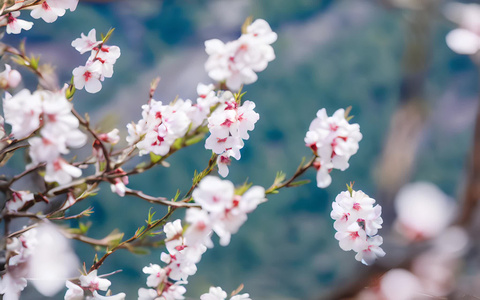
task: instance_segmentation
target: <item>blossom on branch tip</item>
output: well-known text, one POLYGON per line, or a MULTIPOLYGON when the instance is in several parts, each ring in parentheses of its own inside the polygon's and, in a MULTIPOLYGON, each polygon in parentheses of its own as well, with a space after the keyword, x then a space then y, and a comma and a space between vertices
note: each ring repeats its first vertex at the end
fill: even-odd
POLYGON ((264 20, 258 19, 248 26, 245 33, 237 40, 224 43, 217 39, 207 40, 205 43, 205 50, 209 57, 205 64, 205 68, 211 78, 219 82, 225 81, 226 86, 232 90, 239 90, 243 84, 249 84, 255 82, 257 78, 256 72, 263 71, 267 66, 269 62, 275 59, 274 49, 270 46, 277 40, 277 35, 271 29, 268 23, 264 20))
POLYGON ((50 23, 52 23, 56 21, 59 16, 63 16, 65 13, 65 9, 61 8, 55 6, 55 2, 52 2, 52 0, 46 0, 34 8, 31 12, 31 16, 35 19, 37 19, 42 18, 45 22, 50 23))
POLYGON ((29 30, 33 27, 33 22, 31 22, 19 19, 17 18, 20 16, 20 12, 16 11, 11 12, 5 15, 5 16, 7 24, 6 25, 6 30, 7 34, 19 34, 23 28, 24 31, 25 30, 29 30))
POLYGON ((96 30, 94 27, 88 34, 86 37, 83 33, 81 33, 81 37, 76 39, 71 43, 72 47, 73 47, 82 54, 86 52, 91 51, 96 47, 101 44, 101 42, 96 40, 96 30))
POLYGON ((107 291, 111 283, 109 280, 102 278, 98 277, 97 274, 97 270, 92 270, 89 274, 85 275, 81 275, 79 278, 81 286, 86 288, 92 292, 98 290, 107 291))
POLYGON ((306 134, 305 140, 306 146, 311 148, 314 153, 317 157, 313 165, 317 172, 317 186, 320 188, 327 188, 331 183, 331 178, 329 173, 334 169, 338 169, 342 171, 346 170, 349 166, 348 159, 358 151, 358 144, 362 137, 358 124, 349 124, 345 115, 345 110, 341 109, 337 110, 331 117, 328 117, 325 109, 322 109, 317 112, 317 116, 310 124, 309 130, 306 134))
POLYGON ((86 52, 91 51, 90 57, 89 57, 85 66, 79 66, 73 70, 74 82, 75 88, 82 90, 85 86, 85 90, 90 93, 96 93, 100 91, 102 87, 101 81, 105 78, 109 78, 113 76, 113 67, 117 60, 121 54, 120 48, 116 46, 111 46, 105 45, 103 41, 96 41, 96 30, 92 29, 86 36, 82 33, 80 38, 74 40, 71 45, 82 54, 86 52))
POLYGON ((252 212, 256 208, 258 204, 265 201, 265 191, 263 187, 256 186, 252 187, 242 195, 235 195, 235 189, 233 184, 227 180, 222 180, 213 176, 206 176, 199 184, 192 194, 193 199, 202 206, 201 210, 194 208, 187 209, 186 221, 191 224, 187 229, 185 235, 187 239, 187 244, 192 239, 198 240, 203 239, 208 241, 207 247, 213 246, 210 239, 210 232, 213 230, 220 238, 220 244, 224 246, 228 245, 232 234, 235 234, 247 219, 247 214, 252 212))
POLYGON ((9 212, 15 212, 22 208, 27 202, 32 201, 34 200, 34 196, 32 193, 25 191, 12 191, 12 195, 11 199, 6 202, 5 206, 9 212))
POLYGON ((361 191, 350 190, 342 192, 338 195, 332 205, 331 218, 335 220, 334 227, 337 232, 335 236, 342 250, 347 251, 353 250, 357 252, 356 259, 367 265, 371 264, 375 261, 377 257, 383 257, 386 253, 379 247, 383 243, 383 239, 377 235, 383 221, 380 216, 381 212, 380 204, 374 206, 375 200, 369 197, 361 191))

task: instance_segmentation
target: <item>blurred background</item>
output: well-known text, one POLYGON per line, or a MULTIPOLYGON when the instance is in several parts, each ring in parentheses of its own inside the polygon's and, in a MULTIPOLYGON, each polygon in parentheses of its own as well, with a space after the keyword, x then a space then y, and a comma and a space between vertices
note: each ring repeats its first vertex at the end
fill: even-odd
MULTIPOLYGON (((217 245, 205 253, 195 275, 189 278, 186 298, 197 298, 211 286, 220 286, 229 293, 242 283, 253 299, 331 299, 356 296, 374 299, 388 288, 388 277, 403 276, 393 281, 407 289, 421 289, 421 296, 480 296, 476 239, 473 204, 465 211, 461 209, 471 183, 471 159, 478 102, 478 70, 472 59, 455 53, 446 46, 445 35, 457 26, 443 16, 446 1, 396 0, 297 0, 160 1, 152 0, 119 1, 81 1, 76 11, 65 15, 52 24, 36 21, 33 29, 18 36, 5 36, 3 42, 17 46, 26 37, 26 51, 41 55, 41 61, 55 65, 59 83, 69 82, 73 68, 85 63, 88 54, 80 55, 69 43, 94 27, 105 34, 112 26, 116 29, 108 44, 120 46, 122 53, 116 64, 113 78, 105 80, 101 92, 92 95, 80 90, 74 97, 77 110, 88 113, 101 130, 120 129, 122 138, 126 136, 126 124, 141 119, 141 106, 148 100, 149 84, 157 75, 162 78, 154 99, 169 102, 175 98, 196 99, 196 84, 211 82, 204 70, 204 40, 218 38, 225 42, 238 38, 242 24, 248 16, 266 19, 279 37, 274 45, 276 59, 260 74, 258 82, 245 87, 246 99, 255 101, 260 119, 242 151, 242 160, 232 162, 228 179, 239 185, 247 179, 256 185, 271 186, 277 170, 292 175, 303 157, 312 155, 302 140, 317 110, 325 107, 330 116, 337 109, 352 106, 353 122, 360 124, 363 136, 358 153, 350 159, 350 168, 343 172, 332 170, 333 183, 325 190, 316 187, 314 170, 309 170, 304 177, 313 180, 310 184, 273 195, 252 214, 227 248, 217 245), (384 227, 381 231, 387 255, 371 268, 354 260, 354 253, 342 251, 334 237, 333 221, 330 217, 331 203, 350 181, 383 206, 384 227), (400 212, 402 206, 397 198, 399 190, 408 193, 407 199, 438 199, 422 208, 419 218, 431 222, 429 218, 445 220, 427 233, 408 224, 413 204, 407 204, 407 212, 400 212), (453 245, 459 249, 437 250, 437 245, 453 245), (433 250, 437 253, 450 253, 448 257, 427 256, 433 250), (420 187, 414 186, 405 184, 424 181, 420 187), (396 273, 383 274, 394 267, 396 273), (421 264, 416 261, 427 254, 421 264)), ((161 216, 167 210, 131 197, 117 197, 106 183, 98 195, 82 202, 77 211, 93 205, 94 211, 89 236, 100 239, 116 228, 130 236, 143 224, 150 207, 161 216)), ((178 189, 185 192, 191 184, 194 171, 206 167, 210 154, 200 143, 169 158, 170 168, 157 168, 130 178, 129 187, 157 196, 173 197, 178 189)), ((120 269, 124 271, 110 277, 113 293, 127 292, 127 299, 136 299, 138 288, 145 287, 146 275, 140 270, 150 263, 160 263, 161 249, 154 249, 147 255, 135 255, 122 250, 109 257, 99 273, 107 273, 120 269)), ((75 242, 76 253, 89 267, 95 254, 93 247, 75 242)), ((4 172, 13 174, 24 168, 23 157, 13 158, 4 172)), ((44 299, 30 285, 20 299, 44 299)), ((24 72, 27 88, 35 89, 35 81, 24 72)), ((54 299, 63 299, 63 291, 54 299)))

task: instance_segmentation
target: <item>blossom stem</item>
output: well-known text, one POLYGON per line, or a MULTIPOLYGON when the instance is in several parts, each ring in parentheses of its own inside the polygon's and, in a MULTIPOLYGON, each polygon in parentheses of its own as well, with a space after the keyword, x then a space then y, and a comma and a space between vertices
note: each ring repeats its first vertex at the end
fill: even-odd
POLYGON ((279 189, 286 187, 290 187, 295 185, 291 185, 293 181, 306 172, 306 170, 313 166, 313 164, 317 156, 313 156, 306 164, 301 163, 292 177, 287 180, 285 180, 280 183, 275 183, 269 188, 265 191, 265 194, 270 194, 274 193, 279 189))

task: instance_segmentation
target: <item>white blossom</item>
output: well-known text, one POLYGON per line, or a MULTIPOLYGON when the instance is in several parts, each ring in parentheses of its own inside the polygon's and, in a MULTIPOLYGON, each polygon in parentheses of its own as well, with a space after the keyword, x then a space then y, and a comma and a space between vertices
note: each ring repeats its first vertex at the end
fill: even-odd
POLYGON ((330 173, 332 169, 346 170, 349 166, 348 161, 352 155, 356 153, 358 149, 358 144, 362 137, 358 124, 349 124, 345 117, 345 111, 342 109, 337 110, 332 117, 328 117, 325 109, 322 109, 317 112, 317 117, 311 123, 305 138, 306 145, 311 148, 314 153, 317 157, 313 165, 317 171, 317 187, 324 188, 329 186, 331 182, 330 173))
POLYGON ((55 7, 55 1, 50 0, 46 0, 34 8, 31 12, 31 16, 35 19, 37 19, 42 18, 45 22, 50 23, 55 22, 59 16, 63 16, 65 13, 65 9, 57 7, 55 7))
POLYGON ((386 253, 379 247, 383 242, 382 237, 377 234, 383 222, 381 216, 381 208, 379 204, 374 206, 375 200, 369 197, 361 191, 350 190, 339 193, 332 205, 331 217, 335 220, 334 227, 337 232, 334 237, 339 241, 340 248, 345 251, 353 250, 357 252, 356 259, 367 265, 373 264, 377 257, 383 257, 386 253))
POLYGON ((39 95, 34 93, 33 95, 26 89, 25 89, 12 96, 8 92, 3 100, 3 106, 5 122, 12 126, 12 135, 17 139, 21 139, 27 137, 40 127, 40 118, 42 111, 41 99, 39 95))
POLYGON ((7 24, 6 29, 7 34, 19 34, 23 28, 23 30, 29 30, 33 27, 33 22, 31 22, 19 19, 17 18, 20 16, 20 12, 16 11, 14 11, 6 15, 7 24))
POLYGON ((200 300, 225 300, 227 296, 227 293, 220 287, 210 287, 209 292, 201 295, 200 298, 200 300))
POLYGON ((276 41, 277 37, 276 33, 272 32, 270 27, 265 20, 258 19, 248 26, 246 32, 237 40, 224 43, 216 38, 205 42, 205 50, 209 57, 205 64, 205 68, 211 78, 219 82, 225 81, 227 87, 232 90, 238 90, 244 84, 249 84, 255 82, 257 78, 256 72, 263 71, 267 66, 269 62, 275 59, 274 49, 270 45, 276 41))
POLYGON ((4 89, 9 89, 9 88, 13 89, 17 87, 21 81, 22 78, 20 73, 16 70, 12 69, 10 65, 6 64, 5 65, 5 69, 4 71, 0 73, 0 87, 4 89))

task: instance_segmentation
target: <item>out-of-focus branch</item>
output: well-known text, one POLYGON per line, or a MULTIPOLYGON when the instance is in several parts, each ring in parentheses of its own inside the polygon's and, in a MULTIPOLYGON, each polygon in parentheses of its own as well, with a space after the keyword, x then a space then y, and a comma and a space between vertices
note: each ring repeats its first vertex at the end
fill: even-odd
POLYGON ((464 200, 459 216, 457 221, 459 225, 468 226, 470 223, 478 207, 478 203, 480 199, 480 102, 477 109, 477 113, 473 140, 472 149, 469 167, 469 171, 465 189, 464 200))

